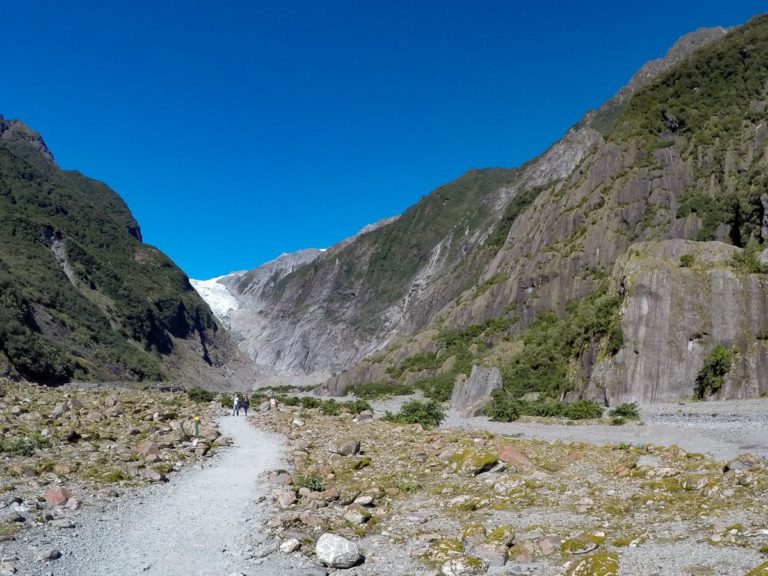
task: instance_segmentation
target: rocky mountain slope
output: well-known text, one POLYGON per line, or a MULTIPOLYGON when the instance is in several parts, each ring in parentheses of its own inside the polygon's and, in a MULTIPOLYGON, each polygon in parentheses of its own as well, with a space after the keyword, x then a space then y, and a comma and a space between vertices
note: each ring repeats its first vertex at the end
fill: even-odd
POLYGON ((41 137, 18 120, 7 121, 0 117, 0 374, 54 384, 74 379, 126 380, 195 377, 239 355, 206 304, 192 288, 186 276, 159 250, 142 242, 140 228, 122 199, 106 186, 77 172, 59 170, 41 137))
POLYGON ((759 253, 768 235, 765 140, 768 93, 768 17, 760 16, 736 30, 707 29, 683 37, 664 58, 645 65, 613 99, 593 111, 541 156, 516 169, 477 170, 435 190, 395 220, 327 252, 259 290, 261 344, 251 347, 252 357, 284 373, 336 373, 323 387, 331 394, 367 382, 414 384, 435 397, 448 398, 456 378, 468 376, 474 364, 498 367, 508 399, 533 391, 561 399, 588 395, 610 403, 628 400, 650 402, 685 397, 740 397, 768 392, 763 366, 765 293, 759 253))

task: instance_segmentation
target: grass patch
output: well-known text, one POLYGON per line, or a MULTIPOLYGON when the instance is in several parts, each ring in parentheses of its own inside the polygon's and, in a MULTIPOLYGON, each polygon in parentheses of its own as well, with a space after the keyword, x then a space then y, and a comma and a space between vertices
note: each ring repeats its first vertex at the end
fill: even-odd
POLYGON ((415 390, 413 387, 403 384, 395 383, 395 384, 380 382, 371 382, 347 388, 344 393, 347 394, 352 393, 358 398, 364 400, 373 400, 413 394, 415 390))

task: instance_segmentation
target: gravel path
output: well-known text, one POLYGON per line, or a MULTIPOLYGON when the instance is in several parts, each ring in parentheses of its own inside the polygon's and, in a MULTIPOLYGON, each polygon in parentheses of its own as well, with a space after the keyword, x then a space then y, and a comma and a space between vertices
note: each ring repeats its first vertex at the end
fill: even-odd
POLYGON ((84 517, 75 533, 57 538, 49 543, 63 551, 63 557, 55 562, 34 567, 41 574, 57 576, 130 576, 135 575, 164 576, 225 576, 229 574, 294 574, 291 565, 300 561, 278 553, 257 560, 259 544, 270 546, 258 535, 265 516, 264 499, 269 488, 260 476, 263 472, 284 466, 281 438, 250 426, 246 418, 221 417, 220 431, 233 439, 233 445, 206 462, 205 466, 183 473, 165 485, 157 485, 117 505, 109 505, 102 511, 93 511, 89 517, 84 517))
POLYGON ((571 425, 555 423, 525 422, 499 423, 480 417, 468 419, 459 418, 454 412, 449 414, 443 426, 465 430, 480 429, 502 434, 553 441, 572 441, 603 445, 625 443, 636 445, 676 445, 689 452, 708 453, 718 460, 728 460, 744 452, 750 452, 757 456, 768 457, 768 400, 763 399, 733 401, 663 404, 641 407, 642 425, 631 423, 621 426, 581 424, 571 425))

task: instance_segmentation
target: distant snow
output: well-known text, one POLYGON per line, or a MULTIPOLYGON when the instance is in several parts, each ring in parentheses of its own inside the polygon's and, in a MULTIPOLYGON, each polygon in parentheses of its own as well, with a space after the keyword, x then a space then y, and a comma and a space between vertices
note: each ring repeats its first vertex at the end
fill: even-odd
POLYGON ((220 280, 225 277, 223 276, 207 280, 198 280, 190 279, 191 284, 210 307, 215 316, 228 327, 230 322, 230 314, 240 308, 240 303, 236 298, 220 280))

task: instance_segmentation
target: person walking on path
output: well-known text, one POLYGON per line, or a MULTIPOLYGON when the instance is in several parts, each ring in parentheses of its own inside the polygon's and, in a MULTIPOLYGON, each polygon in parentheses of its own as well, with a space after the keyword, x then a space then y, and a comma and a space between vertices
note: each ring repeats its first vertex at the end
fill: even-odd
POLYGON ((247 418, 250 402, 247 396, 244 396, 242 402, 242 406, 244 413, 244 414, 247 418))
POLYGON ((237 394, 235 394, 233 400, 233 410, 232 415, 235 416, 239 416, 240 402, 240 400, 237 394))

